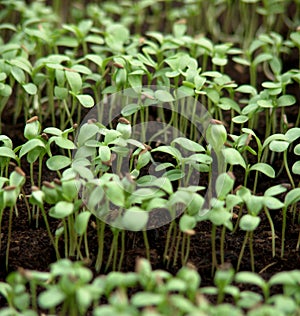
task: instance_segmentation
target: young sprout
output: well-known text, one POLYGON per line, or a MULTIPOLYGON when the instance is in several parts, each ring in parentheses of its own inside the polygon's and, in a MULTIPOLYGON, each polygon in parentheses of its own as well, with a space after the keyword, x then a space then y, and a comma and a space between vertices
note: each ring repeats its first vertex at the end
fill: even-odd
MULTIPOLYGON (((29 201, 32 205, 34 209, 35 205, 39 209, 41 209, 42 214, 46 227, 49 238, 52 244, 55 249, 57 259, 61 258, 58 250, 55 246, 55 244, 53 236, 51 232, 47 216, 46 212, 44 207, 45 193, 37 187, 33 185, 32 190, 31 196, 29 200, 29 201)), ((38 210, 37 210, 36 214, 37 220, 38 222, 38 210)))
POLYGON ((42 184, 41 183, 42 171, 42 165, 44 156, 47 152, 47 146, 46 148, 47 138, 44 134, 40 135, 41 127, 40 123, 37 116, 34 116, 26 122, 24 130, 24 135, 27 140, 27 142, 20 146, 15 149, 15 151, 19 150, 19 159, 26 155, 27 160, 30 165, 30 173, 31 183, 33 187, 35 179, 34 174, 34 164, 38 158, 39 165, 38 163, 38 185, 42 184))
MULTIPOLYGON (((224 147, 224 145, 227 139, 227 132, 222 122, 217 120, 212 119, 210 122, 209 126, 208 126, 205 134, 205 138, 209 145, 211 149, 211 155, 214 160, 214 155, 216 155, 217 163, 218 167, 217 174, 219 174, 225 171, 224 159, 222 154, 224 147)), ((213 170, 210 170, 210 179, 213 179, 213 170)))
POLYGON ((247 242, 249 243, 250 257, 250 262, 252 271, 256 270, 255 269, 255 265, 253 249, 253 239, 254 231, 258 226, 261 220, 258 215, 262 208, 264 203, 263 201, 263 197, 259 196, 251 195, 250 190, 244 187, 242 187, 237 191, 237 195, 243 200, 247 207, 248 213, 242 216, 239 222, 239 226, 242 230, 246 231, 245 237, 243 242, 239 257, 238 256, 237 270, 239 270, 241 262, 247 242))
POLYGON ((14 159, 20 166, 20 162, 18 158, 13 149, 13 144, 11 140, 8 136, 2 135, 0 135, 0 173, 1 177, 3 176, 8 177, 8 170, 11 158, 12 159, 14 159))
MULTIPOLYGON (((13 212, 15 211, 16 216, 18 216, 18 212, 17 201, 22 188, 25 183, 26 176, 20 167, 16 167, 14 171, 10 174, 9 181, 8 185, 3 188, 3 208, 9 208, 9 215, 8 228, 7 239, 6 258, 5 262, 6 266, 6 269, 8 269, 9 256, 10 244, 11 240, 12 226, 13 212)), ((1 216, 0 220, 2 221, 2 210, 1 212, 1 216)), ((0 225, 0 231, 1 227, 0 225)))
MULTIPOLYGON (((284 256, 285 248, 285 241, 286 227, 286 223, 287 211, 289 207, 297 204, 297 203, 300 199, 300 188, 294 188, 288 192, 285 197, 284 201, 284 205, 282 209, 282 214, 283 218, 282 223, 282 227, 281 246, 281 258, 285 257, 284 256)), ((300 241, 300 233, 299 236, 297 244, 297 250, 299 249, 300 241)))

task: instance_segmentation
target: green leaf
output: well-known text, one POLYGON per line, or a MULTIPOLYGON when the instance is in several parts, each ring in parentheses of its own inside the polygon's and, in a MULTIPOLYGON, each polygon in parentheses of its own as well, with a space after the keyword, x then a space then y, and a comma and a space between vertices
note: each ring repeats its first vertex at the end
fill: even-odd
POLYGON ((99 203, 102 201, 104 194, 103 188, 101 186, 97 186, 90 192, 89 190, 87 200, 87 206, 90 211, 96 211, 98 208, 99 210, 99 203))
POLYGON ((220 98, 221 105, 218 106, 221 106, 223 108, 224 106, 226 110, 232 109, 238 113, 242 112, 241 111, 241 109, 237 102, 231 99, 226 97, 221 97, 223 98, 220 98))
POLYGON ((25 81, 25 75, 23 70, 17 67, 13 66, 11 70, 11 73, 15 79, 18 83, 23 84, 25 81))
POLYGON ((194 216, 190 216, 190 215, 185 214, 181 216, 179 223, 180 230, 183 232, 189 231, 194 229, 196 225, 196 220, 194 216))
POLYGON ((62 100, 63 100, 67 99, 68 95, 68 91, 67 88, 55 86, 54 91, 55 96, 59 99, 62 100))
POLYGON ((174 101, 174 99, 172 95, 168 92, 163 90, 158 90, 156 91, 155 91, 154 95, 156 99, 162 102, 170 102, 174 101))
POLYGON ((270 89, 274 89, 281 88, 281 83, 279 82, 272 82, 266 81, 268 82, 263 82, 262 85, 264 88, 270 89))
POLYGON ((140 231, 145 229, 148 221, 149 216, 148 212, 139 208, 139 207, 134 206, 125 211, 125 213, 122 218, 122 222, 124 226, 125 229, 133 231, 140 231))
POLYGON ((240 153, 240 152, 233 148, 226 148, 222 150, 222 152, 226 163, 227 163, 231 165, 239 165, 246 169, 246 164, 244 160, 244 159, 240 153))
POLYGON ((290 191, 289 191, 285 197, 284 203, 286 207, 295 203, 299 201, 300 199, 300 188, 295 188, 290 191))
POLYGON ((213 57, 212 59, 212 63, 218 66, 225 66, 227 64, 228 60, 226 57, 213 57))
POLYGON ((236 56, 232 58, 233 61, 240 64, 247 66, 250 66, 250 62, 246 59, 245 58, 237 57, 236 56))
POLYGON ((11 158, 16 160, 16 156, 15 152, 11 149, 7 147, 0 147, 0 157, 4 157, 11 158))
POLYGON ((297 144, 294 149, 294 153, 297 155, 300 155, 300 144, 297 144))
POLYGON ((269 188, 265 191, 264 196, 273 196, 281 194, 287 191, 287 188, 284 186, 280 184, 278 185, 276 185, 269 188))
POLYGON ((23 157, 26 154, 34 149, 38 147, 45 148, 45 144, 39 139, 29 139, 24 145, 23 144, 19 153, 19 158, 23 157))
POLYGON ((216 104, 218 103, 220 99, 220 95, 219 94, 216 90, 217 89, 211 88, 206 88, 205 91, 206 92, 208 97, 212 102, 216 104))
POLYGON ((108 199, 114 204, 118 206, 124 206, 125 201, 125 197, 123 189, 121 185, 122 184, 120 184, 116 182, 109 182, 105 184, 105 193, 108 199))
POLYGON ((146 152, 139 154, 136 166, 136 169, 139 170, 145 166, 149 163, 151 159, 151 155, 149 151, 146 151, 146 152))
POLYGON ((12 93, 12 88, 7 84, 0 83, 0 95, 4 97, 7 97, 11 95, 12 93))
POLYGON ((188 213, 189 215, 193 216, 198 214, 204 203, 204 199, 201 195, 196 193, 192 193, 190 201, 187 203, 188 213))
POLYGON ((34 200, 36 204, 37 203, 40 207, 41 206, 43 205, 44 197, 45 195, 43 191, 39 190, 35 191, 32 191, 32 195, 33 201, 31 201, 32 204, 34 200))
POLYGON ((219 226, 221 225, 225 225, 226 227, 232 216, 231 213, 222 207, 220 208, 214 208, 208 212, 208 219, 215 225, 219 226))
POLYGON ((240 197, 234 194, 228 194, 226 197, 226 207, 228 210, 232 210, 234 206, 235 206, 242 203, 243 201, 240 197))
POLYGON ((61 46, 73 48, 78 47, 79 44, 77 39, 73 37, 69 36, 61 36, 55 41, 55 45, 57 46, 61 46))
POLYGON ((80 91, 82 87, 82 80, 80 74, 76 72, 72 71, 65 71, 66 77, 69 84, 73 93, 78 94, 80 91))
POLYGON ((37 137, 40 133, 41 129, 41 125, 39 121, 37 120, 34 121, 26 123, 24 130, 24 135, 26 139, 33 139, 37 137))
POLYGON ((274 106, 272 100, 267 100, 261 99, 263 100, 258 100, 257 103, 260 107, 265 108, 273 108, 274 106))
POLYGON ((289 145, 289 142, 283 141, 274 140, 272 141, 271 142, 269 146, 270 150, 276 152, 282 152, 286 151, 289 145))
POLYGON ((222 149, 227 138, 227 132, 225 128, 222 124, 217 124, 211 123, 208 127, 206 131, 206 135, 205 136, 206 140, 212 147, 216 152, 220 152, 222 149))
POLYGON ((77 137, 78 146, 80 147, 85 145, 86 141, 90 139, 96 135, 99 131, 99 129, 97 125, 93 124, 85 123, 87 124, 82 125, 79 130, 78 133, 78 139, 77 137))
POLYGON ((54 142, 55 140, 56 145, 60 147, 60 148, 69 149, 75 149, 76 147, 74 143, 70 140, 64 137, 58 137, 60 136, 56 137, 55 136, 54 142))
POLYGON ((267 61, 272 60, 273 56, 271 54, 267 53, 262 53, 255 57, 255 58, 252 63, 256 66, 261 63, 267 61))
MULTIPOLYGON (((276 77, 280 75, 282 71, 282 61, 277 56, 273 56, 273 58, 269 61, 270 65, 271 68, 273 72, 276 76, 276 77)), ((275 91, 278 90, 278 93, 277 92, 274 94, 279 94, 282 90, 281 88, 277 89, 274 89, 275 91)), ((270 91, 269 92, 270 94, 270 91)))
POLYGON ((88 223, 91 215, 92 214, 88 211, 84 211, 77 215, 75 219, 75 227, 76 233, 80 236, 82 236, 87 230, 88 223))
POLYGON ((131 104, 128 104, 122 109, 121 114, 124 116, 129 116, 139 111, 141 107, 141 106, 135 103, 131 104))
POLYGON ((248 121, 249 119, 247 116, 243 115, 239 115, 234 117, 233 116, 232 121, 237 124, 242 124, 248 121))
POLYGON ((210 165, 211 164, 213 160, 211 156, 206 154, 193 154, 184 159, 184 161, 187 163, 191 163, 193 164, 197 162, 198 163, 210 165))
POLYGON ((154 305, 155 306, 161 304, 164 300, 165 299, 163 295, 150 292, 139 292, 135 294, 134 294, 131 299, 131 304, 132 304, 137 307, 141 307, 154 305))
POLYGON ((274 209, 281 209, 284 205, 281 201, 274 197, 270 196, 265 196, 263 200, 264 201, 264 205, 269 209, 273 210, 274 209))
POLYGON ((235 179, 227 173, 221 173, 217 178, 215 186, 216 188, 217 198, 222 200, 225 199, 229 192, 233 189, 233 184, 234 186, 235 179))
POLYGON ((290 95, 283 95, 279 97, 277 101, 277 106, 280 107, 286 106, 290 106, 296 103, 296 98, 294 96, 290 95))
POLYGON ((50 216, 54 218, 61 219, 67 217, 73 213, 74 209, 74 204, 69 202, 63 201, 59 201, 55 206, 50 209, 49 214, 50 216))
POLYGON ((176 181, 183 178, 185 175, 185 173, 180 170, 176 169, 175 169, 167 171, 163 175, 163 177, 167 177, 170 181, 176 181))
POLYGON ((242 272, 238 272, 235 276, 235 282, 246 284, 244 283, 255 285, 261 288, 263 288, 266 286, 266 282, 265 281, 261 276, 256 273, 245 271, 240 271, 242 272))
POLYGON ((171 142, 171 146, 172 145, 175 143, 179 144, 182 147, 187 150, 194 152, 204 152, 205 150, 205 148, 201 145, 193 141, 188 139, 188 138, 183 137, 179 137, 175 139, 171 142))
POLYGON ((270 280, 269 279, 269 284, 270 286, 277 285, 289 286, 294 287, 292 286, 298 287, 300 280, 300 271, 298 270, 294 270, 290 271, 285 271, 279 272, 272 276, 270 280))
POLYGON ((94 99, 89 95, 83 94, 79 94, 81 95, 76 95, 76 97, 80 103, 80 104, 86 108, 90 108, 94 106, 94 99))
POLYGON ((97 66, 102 67, 103 59, 102 60, 101 56, 93 54, 89 54, 85 56, 85 58, 95 63, 97 66))
POLYGON ((296 32, 292 32, 290 35, 290 36, 292 40, 296 45, 296 46, 300 47, 300 32, 298 31, 296 32))
POLYGON ((240 221, 239 225, 242 230, 247 231, 254 231, 258 226, 260 222, 260 218, 256 216, 253 216, 249 214, 245 214, 247 215, 243 215, 240 221))
POLYGON ((173 189, 172 185, 170 181, 167 177, 163 177, 157 178, 153 177, 154 179, 153 181, 149 181, 142 184, 138 181, 141 179, 148 176, 145 176, 141 178, 136 182, 141 186, 153 186, 161 188, 163 190, 169 194, 171 194, 173 193, 173 189))
POLYGON ((58 286, 54 285, 45 291, 40 294, 38 298, 38 302, 40 307, 44 309, 49 309, 57 306, 62 303, 65 299, 65 294, 60 290, 58 286))
POLYGON ((63 132, 59 129, 55 127, 50 127, 46 128, 42 131, 45 133, 57 136, 60 136, 62 133, 63 132))
POLYGON ((264 148, 268 145, 273 141, 275 140, 278 141, 282 141, 287 142, 288 140, 286 136, 282 134, 273 134, 267 138, 264 142, 263 144, 263 148, 264 148))
POLYGON ((257 91, 254 86, 248 85, 242 85, 235 89, 236 92, 238 92, 250 94, 254 96, 255 95, 257 95, 257 91))
POLYGON ((48 169, 55 171, 65 168, 70 165, 72 161, 71 160, 69 157, 61 155, 57 155, 52 157, 50 157, 46 162, 46 166, 47 164, 48 169))
POLYGON ((111 157, 111 152, 109 147, 102 145, 104 146, 100 146, 99 151, 99 156, 101 160, 101 161, 105 162, 110 161, 111 157))
POLYGON ((223 76, 222 75, 220 72, 216 71, 206 71, 201 74, 203 76, 215 78, 219 78, 223 76))
POLYGON ((272 166, 269 165, 265 163, 257 163, 250 167, 250 171, 254 170, 259 171, 264 174, 271 178, 275 178, 275 171, 272 166))
POLYGON ((295 174, 300 175, 300 161, 298 161, 294 163, 292 167, 292 172, 295 174))
POLYGON ((286 137, 289 143, 291 143, 296 140, 296 139, 300 137, 300 128, 296 127, 289 129, 285 134, 286 137))
POLYGON ((27 93, 31 95, 35 95, 37 92, 37 86, 35 84, 31 83, 26 83, 28 84, 23 84, 22 86, 27 93))
POLYGON ((166 153, 172 156, 179 162, 182 158, 181 154, 179 150, 171 146, 159 146, 159 147, 152 149, 151 152, 161 152, 166 153))

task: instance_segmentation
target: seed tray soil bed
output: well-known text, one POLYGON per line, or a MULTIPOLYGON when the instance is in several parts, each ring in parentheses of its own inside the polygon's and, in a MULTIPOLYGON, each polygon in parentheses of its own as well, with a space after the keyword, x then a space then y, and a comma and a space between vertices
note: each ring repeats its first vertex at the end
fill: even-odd
MULTIPOLYGON (((9 272, 22 268, 43 271, 48 271, 50 264, 56 261, 55 252, 49 241, 45 225, 41 217, 38 229, 34 218, 29 225, 28 214, 24 200, 18 203, 18 221, 13 221, 8 272, 5 267, 5 258, 6 246, 2 247, 0 251, 0 281, 4 281, 9 272)), ((262 220, 254 235, 254 243, 255 269, 263 278, 268 279, 278 271, 287 271, 299 268, 300 260, 300 253, 296 249, 299 232, 299 227, 292 223, 292 215, 288 214, 287 223, 285 254, 284 258, 280 258, 280 242, 282 219, 282 212, 274 209, 271 213, 276 233, 276 256, 272 258, 272 246, 270 226, 268 220, 264 214, 260 215, 262 220)), ((201 286, 213 285, 211 253, 211 224, 206 221, 198 223, 195 229, 196 233, 191 239, 191 246, 188 264, 196 269, 201 275, 201 286)), ((163 261, 163 255, 168 225, 148 231, 148 235, 150 247, 150 259, 153 269, 165 269, 175 275, 181 267, 179 263, 175 264, 171 261, 168 267, 163 261)), ((121 271, 127 272, 135 270, 136 258, 145 257, 145 247, 142 233, 126 232, 126 252, 121 271)), ((226 235, 225 250, 225 262, 236 268, 239 254, 245 236, 243 231, 233 234, 228 231, 226 235)), ((267 188, 280 183, 288 183, 288 177, 283 170, 279 177, 271 180, 263 175, 260 176, 256 195, 262 194, 267 188)), ((93 269, 93 265, 97 252, 97 234, 92 224, 96 219, 92 216, 89 227, 88 239, 91 261, 85 263, 93 269)), ((23 131, 6 124, 3 131, 17 144, 23 142, 23 131)), ((104 258, 107 258, 112 243, 112 233, 108 227, 105 232, 104 258)), ((2 245, 7 245, 8 219, 8 214, 4 213, 2 225, 2 245)), ((241 270, 251 270, 249 250, 247 246, 241 263, 241 270)), ((243 168, 234 167, 233 171, 236 178, 236 186, 243 183, 243 168)), ((42 176, 42 181, 51 181, 56 177, 56 173, 44 168, 42 176)), ((52 234, 58 228, 59 221, 49 217, 52 234)), ((30 179, 28 175, 24 191, 30 192, 30 179)), ((218 249, 221 230, 217 230, 217 241, 216 245, 218 249)), ((298 109, 291 107, 288 113, 292 115, 298 109)), ((282 161, 275 161, 274 169, 278 171, 276 166, 280 166, 282 161)), ((94 270, 94 275, 110 272, 103 269, 98 273, 94 270)), ((23 169, 29 175, 28 166, 24 164, 23 169)), ((60 251, 63 257, 63 245, 60 241, 60 251)), ((0 297, 0 306, 4 305, 4 299, 0 297)), ((281 287, 275 287, 273 291, 281 291, 281 287)), ((250 188, 254 179, 249 178, 250 188)), ((253 290, 254 286, 249 285, 249 290, 253 290)), ((221 253, 217 252, 218 262, 221 253)), ((263 117, 260 124, 264 124, 263 117)), ((162 155, 161 160, 166 158, 162 155)), ((291 154, 291 159, 295 158, 291 154)), ((106 263, 104 260, 104 268, 106 263)))

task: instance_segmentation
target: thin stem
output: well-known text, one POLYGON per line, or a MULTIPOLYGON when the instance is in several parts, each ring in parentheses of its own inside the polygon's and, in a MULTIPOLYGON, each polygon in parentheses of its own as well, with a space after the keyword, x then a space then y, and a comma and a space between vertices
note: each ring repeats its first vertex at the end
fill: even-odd
POLYGON ((243 258, 243 256, 245 248, 246 245, 248 240, 249 232, 247 231, 245 235, 241 250, 238 258, 238 261, 236 270, 239 271, 240 266, 242 258, 243 258))
POLYGON ((300 247, 300 233, 299 231, 298 238, 296 247, 296 251, 298 252, 300 247))
POLYGON ((272 256, 275 257, 275 230, 271 215, 270 214, 268 209, 266 208, 268 207, 264 207, 265 213, 268 219, 270 225, 272 237, 272 256))
POLYGON ((186 253, 184 259, 184 263, 182 264, 186 265, 189 257, 190 252, 191 236, 189 235, 187 236, 187 240, 186 253))
POLYGON ((285 205, 282 210, 283 217, 282 220, 282 228, 281 245, 281 258, 285 257, 284 256, 285 239, 286 224, 287 208, 285 205))
POLYGON ((220 244, 220 250, 221 264, 224 264, 225 259, 224 250, 225 240, 226 230, 226 226, 223 225, 221 233, 220 244))
POLYGON ((32 309, 36 311, 38 310, 37 303, 37 297, 36 288, 37 288, 36 284, 34 280, 33 279, 30 283, 30 288, 32 309))
POLYGON ((69 239, 69 245, 70 243, 69 250, 69 256, 74 256, 76 247, 76 235, 73 228, 74 226, 74 219, 72 214, 68 217, 68 221, 69 239))
POLYGON ((181 233, 180 228, 178 231, 178 235, 176 239, 177 239, 174 255, 173 264, 173 266, 176 266, 178 257, 180 243, 181 241, 182 231, 181 233))
POLYGON ((174 230, 172 238, 171 246, 170 247, 168 257, 167 268, 168 268, 172 255, 174 247, 175 247, 177 232, 177 225, 174 225, 174 230))
POLYGON ((250 253, 251 269, 253 273, 255 270, 254 256, 253 247, 253 231, 252 231, 250 232, 249 233, 249 249, 250 253))
POLYGON ((110 265, 113 258, 113 257, 115 250, 115 245, 117 242, 118 234, 117 236, 116 232, 113 232, 113 238, 111 246, 109 256, 105 267, 105 271, 106 273, 110 265))
POLYGON ((58 249, 55 245, 55 242, 52 234, 50 228, 46 213, 44 208, 42 204, 40 208, 41 210, 41 211, 45 224, 48 235, 50 239, 51 243, 55 249, 56 257, 58 259, 60 259, 60 255, 58 249))
POLYGON ((121 271, 122 266, 125 252, 125 230, 122 230, 121 233, 121 251, 118 267, 118 271, 121 271))
POLYGON ((31 182, 31 186, 34 186, 34 176, 33 163, 30 163, 30 174, 31 182))
POLYGON ((183 235, 181 246, 181 261, 182 265, 184 265, 185 253, 185 247, 187 236, 186 232, 185 234, 184 232, 183 235))
POLYGON ((146 252, 146 256, 147 260, 150 260, 150 248, 148 239, 147 232, 146 230, 143 230, 143 235, 145 247, 146 252))
POLYGON ((115 236, 114 250, 113 265, 113 271, 116 271, 117 263, 118 251, 118 247, 119 233, 119 229, 115 234, 116 238, 115 236))
POLYGON ((84 236, 84 243, 86 256, 89 260, 90 255, 89 252, 88 240, 87 231, 85 231, 84 236))
POLYGON ((216 225, 212 224, 211 238, 212 254, 212 265, 211 274, 213 275, 215 268, 217 268, 217 263, 216 246, 216 225))
POLYGON ((169 262, 169 259, 167 255, 169 248, 171 236, 173 228, 175 222, 173 220, 169 226, 166 238, 165 247, 163 255, 163 259, 164 261, 168 260, 169 262))
POLYGON ((65 253, 65 258, 68 258, 68 232, 67 225, 65 219, 63 219, 64 233, 64 237, 65 253))
POLYGON ((39 158, 39 164, 38 179, 38 187, 41 187, 42 175, 42 169, 43 155, 40 155, 39 158))
POLYGON ((291 175, 288 164, 287 159, 287 150, 285 150, 283 155, 284 163, 287 174, 292 186, 292 188, 295 188, 295 184, 291 175))
POLYGON ((6 270, 8 270, 9 251, 10 249, 11 234, 12 230, 12 224, 13 210, 13 206, 11 206, 10 209, 9 217, 8 234, 7 241, 6 258, 6 270))
POLYGON ((103 253, 104 241, 105 223, 105 222, 100 221, 97 217, 97 231, 98 239, 97 237, 98 243, 98 250, 97 257, 96 261, 95 266, 96 271, 99 272, 101 268, 103 261, 103 253))

